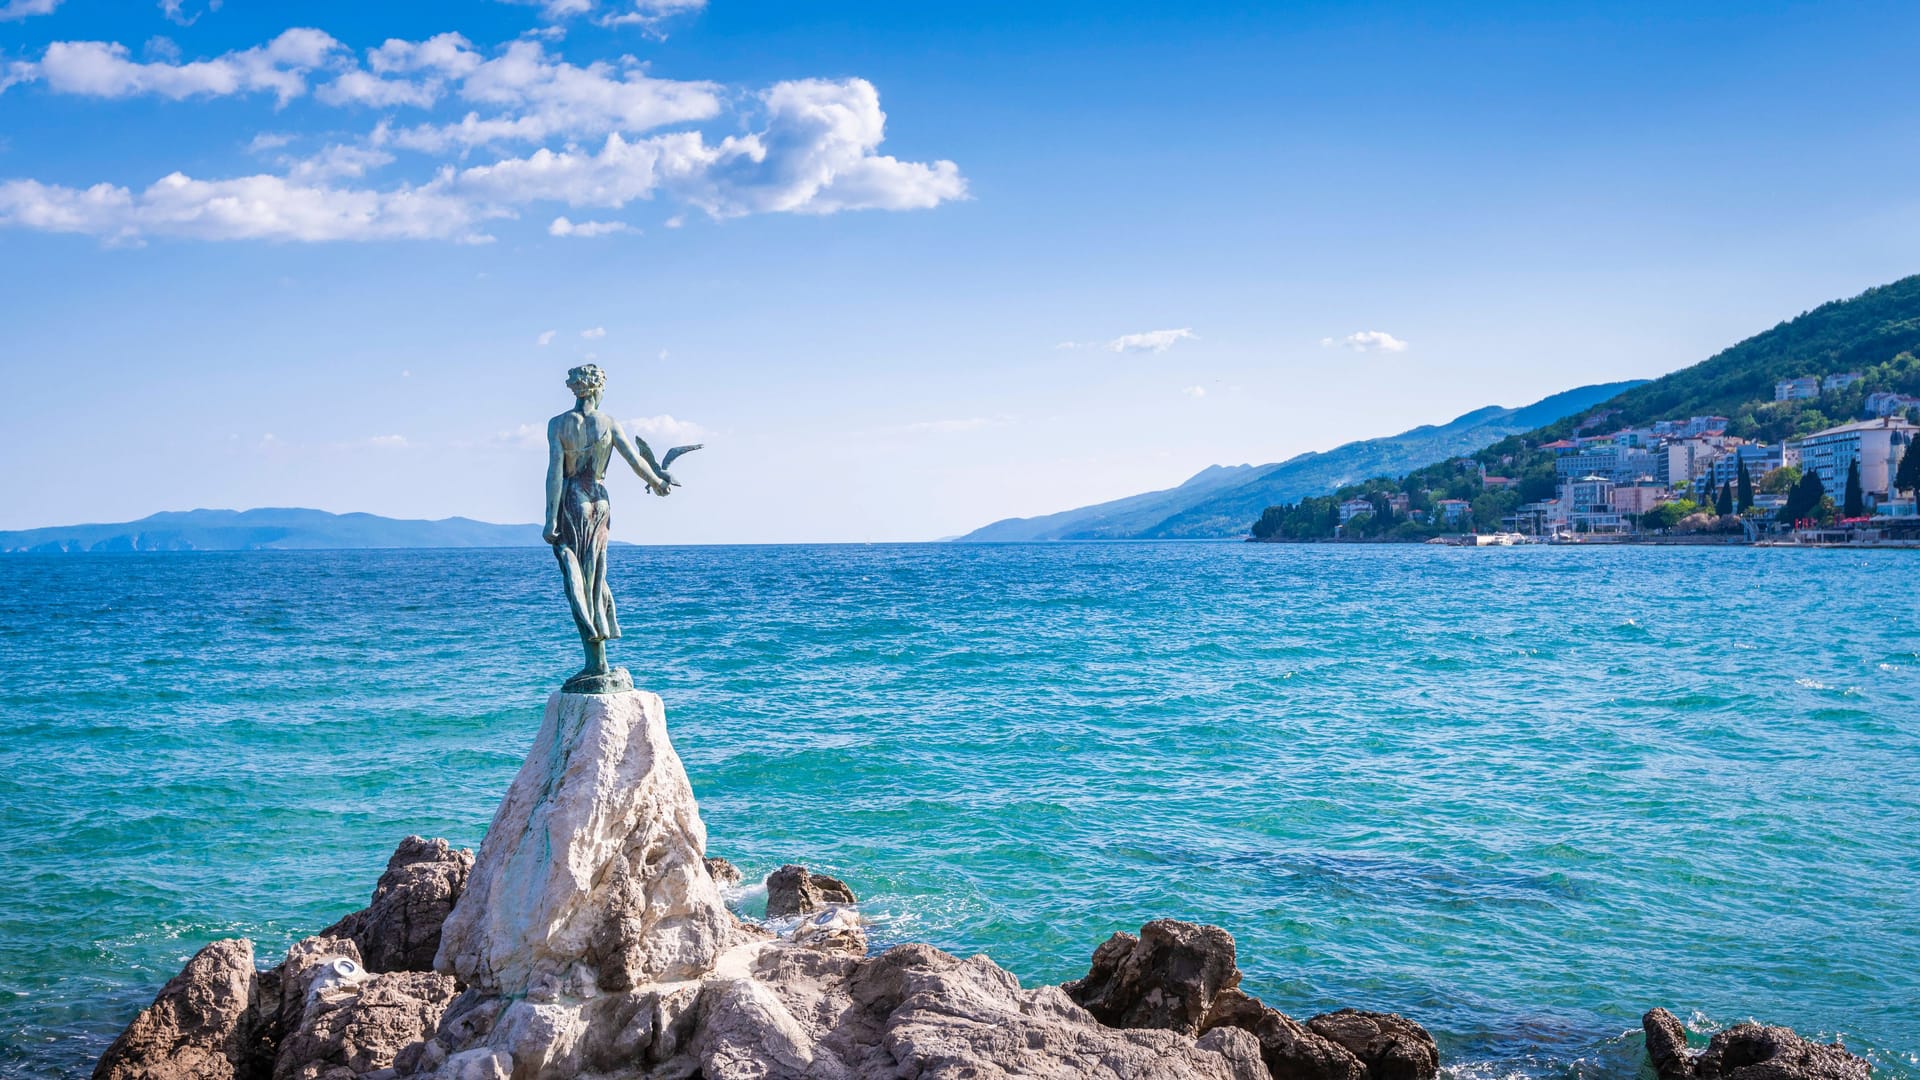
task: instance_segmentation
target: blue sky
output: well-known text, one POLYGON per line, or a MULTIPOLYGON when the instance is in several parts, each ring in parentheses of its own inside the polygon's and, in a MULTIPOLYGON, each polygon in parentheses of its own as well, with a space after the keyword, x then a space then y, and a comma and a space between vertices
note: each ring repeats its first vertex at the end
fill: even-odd
POLYGON ((616 534, 627 540, 675 542, 920 539, 1171 484, 1211 463, 1263 462, 1588 383, 1671 371, 1815 304, 1920 270, 1920 117, 1908 74, 1920 9, 1891 4, 789 4, 686 0, 334 4, 0 0, 0 528, 131 518, 167 508, 273 505, 531 522, 540 514, 543 421, 569 404, 563 371, 590 356, 610 373, 606 407, 663 445, 703 438, 670 501, 616 477, 616 534))

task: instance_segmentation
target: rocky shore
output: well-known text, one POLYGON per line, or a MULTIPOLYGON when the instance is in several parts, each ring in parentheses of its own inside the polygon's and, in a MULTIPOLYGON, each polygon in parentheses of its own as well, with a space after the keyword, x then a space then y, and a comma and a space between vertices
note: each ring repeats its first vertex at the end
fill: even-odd
MULTIPOLYGON (((656 695, 635 691, 609 695, 554 694, 531 752, 495 814, 477 857, 440 841, 408 836, 389 861, 367 907, 293 946, 279 963, 260 971, 249 941, 223 940, 205 946, 108 1048, 94 1072, 95 1080, 564 1080, 713 1080, 1076 1077, 1254 1080, 1433 1080, 1442 1068, 1436 1043, 1417 1022, 1395 1014, 1344 1009, 1298 1021, 1240 990, 1233 938, 1221 928, 1160 919, 1098 945, 1084 979, 1028 989, 984 955, 963 959, 917 943, 870 954, 854 894, 844 883, 790 864, 767 877, 769 927, 735 917, 722 898, 740 872, 706 853, 705 829, 656 695)), ((1741 1025, 1719 1033, 1696 1055, 1672 1014, 1656 1009, 1645 1018, 1650 1064, 1662 1080, 1864 1080, 1867 1063, 1837 1047, 1811 1043, 1782 1028, 1741 1025)))

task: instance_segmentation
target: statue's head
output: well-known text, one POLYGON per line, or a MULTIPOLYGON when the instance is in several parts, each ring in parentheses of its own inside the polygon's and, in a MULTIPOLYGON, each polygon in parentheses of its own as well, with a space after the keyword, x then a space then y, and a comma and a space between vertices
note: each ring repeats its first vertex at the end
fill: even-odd
POLYGON ((596 364, 586 364, 569 369, 566 383, 576 397, 585 397, 599 393, 603 390, 606 380, 605 374, 596 364))

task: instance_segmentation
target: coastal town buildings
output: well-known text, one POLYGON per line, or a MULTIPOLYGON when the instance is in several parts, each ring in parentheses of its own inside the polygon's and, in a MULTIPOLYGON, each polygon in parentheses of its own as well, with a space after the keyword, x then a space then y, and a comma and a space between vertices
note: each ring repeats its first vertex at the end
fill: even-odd
POLYGON ((1442 499, 1436 501, 1434 505, 1435 512, 1443 524, 1450 526, 1458 526, 1470 511, 1471 503, 1464 499, 1442 499))
POLYGON ((1375 506, 1370 500, 1362 498, 1352 498, 1341 503, 1338 508, 1338 523, 1343 526, 1347 524, 1356 516, 1374 514, 1375 506))
POLYGON ((1912 444, 1920 428, 1901 418, 1883 417, 1831 427, 1793 441, 1789 444, 1798 455, 1801 468, 1818 475, 1826 491, 1838 501, 1844 489, 1850 467, 1858 463, 1862 488, 1870 505, 1895 501, 1892 483, 1900 459, 1912 444))
POLYGON ((1834 392, 1843 390, 1865 378, 1861 372, 1843 372, 1829 375, 1822 379, 1820 385, 1822 392, 1834 392))

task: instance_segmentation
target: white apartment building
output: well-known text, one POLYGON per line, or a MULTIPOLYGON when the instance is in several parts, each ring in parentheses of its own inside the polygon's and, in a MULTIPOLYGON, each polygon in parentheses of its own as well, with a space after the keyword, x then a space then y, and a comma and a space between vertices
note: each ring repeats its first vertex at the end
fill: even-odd
POLYGON ((1920 408, 1920 397, 1888 391, 1883 391, 1867 395, 1865 402, 1865 411, 1869 417, 1879 418, 1900 415, 1914 408, 1920 408))
POLYGON ((1559 502, 1565 507, 1565 516, 1569 526, 1578 531, 1597 533, 1623 532, 1626 524, 1613 505, 1613 496, 1616 486, 1611 478, 1597 474, 1579 477, 1561 485, 1559 502))
POLYGON ((1821 382, 1821 391, 1828 392, 1842 390, 1862 380, 1864 376, 1858 372, 1847 372, 1828 375, 1821 382))
POLYGON ((1879 418, 1842 425, 1814 433, 1788 444, 1798 452, 1800 465, 1804 470, 1818 474, 1827 493, 1838 502, 1843 498, 1849 467, 1858 461, 1862 487, 1870 502, 1876 504, 1893 500, 1891 485, 1899 462, 1920 431, 1915 425, 1899 418, 1879 418))
POLYGON ((1695 480, 1707 475, 1713 463, 1723 453, 1718 440, 1698 437, 1675 439, 1669 442, 1666 448, 1666 472, 1663 478, 1670 486, 1695 480))
POLYGON ((1763 476, 1787 463, 1785 445, 1745 444, 1735 448, 1712 461, 1709 478, 1716 491, 1722 486, 1736 482, 1740 462, 1745 461, 1751 482, 1757 483, 1763 476))
POLYGON ((1622 446, 1598 446, 1558 456, 1555 461, 1556 480, 1563 484, 1580 477, 1597 474, 1619 483, 1630 482, 1643 476, 1654 476, 1658 470, 1656 452, 1622 446))
POLYGON ((1774 397, 1774 401, 1785 401, 1817 398, 1820 391, 1820 382, 1815 376, 1804 377, 1783 379, 1776 382, 1774 397))

